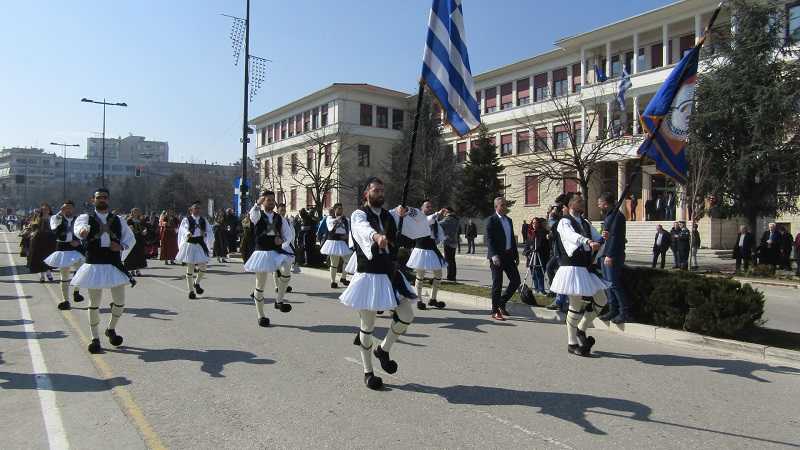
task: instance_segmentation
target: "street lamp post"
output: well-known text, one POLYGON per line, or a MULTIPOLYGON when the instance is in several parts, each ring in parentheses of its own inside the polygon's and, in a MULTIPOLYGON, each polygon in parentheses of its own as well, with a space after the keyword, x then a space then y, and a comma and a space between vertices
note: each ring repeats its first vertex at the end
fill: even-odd
POLYGON ((70 144, 54 142, 51 142, 50 145, 62 146, 63 150, 63 181, 62 200, 66 200, 67 196, 66 196, 67 172, 66 167, 67 163, 66 150, 67 147, 79 147, 79 144, 70 144))
POLYGON ((106 110, 106 106, 114 106, 127 107, 128 105, 123 102, 118 103, 106 102, 105 98, 101 101, 97 101, 90 99, 86 98, 82 98, 81 102, 93 103, 96 104, 103 105, 103 125, 102 140, 101 163, 101 181, 102 187, 105 187, 105 146, 106 110))

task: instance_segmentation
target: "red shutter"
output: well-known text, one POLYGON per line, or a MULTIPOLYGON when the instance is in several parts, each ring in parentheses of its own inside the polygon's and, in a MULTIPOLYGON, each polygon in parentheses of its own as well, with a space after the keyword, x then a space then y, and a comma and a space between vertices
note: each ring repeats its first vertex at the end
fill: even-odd
POLYGON ((512 134, 503 134, 505 135, 501 135, 501 145, 507 144, 511 144, 513 140, 512 139, 512 134))
POLYGON ((553 82, 557 81, 566 80, 567 78, 567 68, 562 68, 553 71, 553 82))
POLYGON ((513 103, 513 97, 512 93, 513 91, 512 87, 512 83, 502 84, 500 88, 501 98, 501 104, 513 103))
POLYGON ((581 64, 579 63, 572 66, 572 75, 573 79, 572 84, 572 91, 574 94, 577 90, 581 83, 581 64))
POLYGON ((297 208, 297 192, 295 188, 292 188, 290 192, 290 209, 292 210, 296 210, 297 208))
POLYGON ((539 181, 538 176, 525 176, 525 205, 539 205, 539 181))
POLYGON ((554 127, 554 134, 561 132, 567 132, 568 130, 567 126, 563 125, 558 125, 554 127))
POLYGON ((486 95, 485 104, 486 108, 495 107, 497 106, 496 97, 496 88, 491 88, 486 90, 486 95))
POLYGON ((548 74, 544 73, 543 74, 539 74, 534 77, 534 88, 539 88, 546 87, 547 85, 547 75, 548 74))
POLYGON ((657 68, 663 66, 662 51, 662 44, 659 43, 652 46, 651 49, 651 68, 657 68))
POLYGON ((528 77, 523 79, 517 80, 517 99, 530 98, 530 81, 528 77))

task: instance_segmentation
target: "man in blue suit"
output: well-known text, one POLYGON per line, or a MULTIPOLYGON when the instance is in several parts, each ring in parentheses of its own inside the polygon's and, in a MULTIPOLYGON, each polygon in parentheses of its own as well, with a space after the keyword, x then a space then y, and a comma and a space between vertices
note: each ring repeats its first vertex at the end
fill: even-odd
POLYGON ((598 199, 598 206, 605 214, 603 224, 603 236, 606 241, 604 246, 600 253, 601 264, 604 280, 612 284, 606 292, 609 306, 608 312, 598 318, 604 321, 611 321, 616 324, 621 324, 630 319, 629 308, 622 284, 622 274, 625 261, 626 220, 623 214, 614 208, 615 204, 614 196, 608 192, 604 192, 598 199))
POLYGON ((497 197, 494 201, 495 213, 486 219, 486 235, 487 255, 492 275, 492 318, 497 320, 504 321, 504 315, 508 315, 505 305, 520 285, 520 275, 518 269, 519 257, 512 219, 507 216, 509 206, 503 197, 497 197), (504 293, 501 295, 504 272, 508 278, 509 283, 504 293))

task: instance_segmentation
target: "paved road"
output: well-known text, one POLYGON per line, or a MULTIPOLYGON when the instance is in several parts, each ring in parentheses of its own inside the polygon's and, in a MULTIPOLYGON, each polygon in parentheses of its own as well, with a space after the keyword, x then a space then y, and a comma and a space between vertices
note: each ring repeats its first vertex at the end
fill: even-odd
MULTIPOLYGON (((764 327, 796 332, 800 332, 800 290, 793 287, 781 287, 758 284, 753 286, 764 293, 766 300, 764 317, 767 321, 764 327)), ((482 258, 457 256, 457 276, 459 281, 484 286, 491 286, 491 274, 488 268, 488 261, 482 258)), ((642 261, 634 258, 627 263, 634 265, 643 265, 642 261)), ((519 265, 520 274, 524 276, 525 271, 524 262, 519 265)))
MULTIPOLYGON (((126 345, 91 358, 86 352, 86 312, 82 308, 63 313, 55 309, 57 285, 37 283, 35 275, 21 275, 15 282, 11 266, 23 272, 19 258, 8 254, 6 233, 0 236, 0 410, 5 412, 0 428, 4 448, 57 448, 59 444, 80 448, 418 448, 800 448, 800 414, 797 407, 800 367, 758 363, 723 353, 661 344, 597 331, 597 358, 586 359, 566 355, 563 326, 518 319, 499 324, 487 319, 485 312, 455 305, 446 310, 420 312, 408 334, 392 353, 401 366, 396 376, 383 375, 388 389, 372 393, 363 386, 358 353, 351 343, 357 327, 355 313, 340 305, 324 279, 301 273, 292 280, 294 311, 288 314, 270 313, 274 326, 264 329, 256 326, 255 311, 247 296, 253 277, 241 273, 241 264, 212 266, 204 297, 190 302, 183 291, 180 269, 156 265, 128 294, 126 313, 118 327, 126 345)), ((379 318, 377 334, 382 336, 389 321, 379 318)))

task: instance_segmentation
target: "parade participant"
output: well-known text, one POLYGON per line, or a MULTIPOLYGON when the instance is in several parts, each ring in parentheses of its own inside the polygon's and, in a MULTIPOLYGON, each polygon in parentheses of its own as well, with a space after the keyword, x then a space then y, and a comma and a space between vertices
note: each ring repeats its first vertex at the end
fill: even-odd
MULTIPOLYGON (((57 241, 57 250, 48 256, 44 261, 48 266, 58 269, 60 276, 60 287, 63 301, 57 305, 60 310, 71 310, 69 299, 69 285, 71 272, 76 269, 84 260, 84 256, 80 252, 81 244, 79 238, 73 234, 73 226, 75 221, 74 212, 74 201, 66 200, 61 207, 59 213, 50 217, 50 228, 55 233, 57 241)), ((79 292, 77 285, 73 290, 72 298, 75 303, 81 302, 85 299, 79 292)))
POLYGON ((134 235, 136 242, 125 260, 125 267, 133 276, 140 276, 140 269, 147 267, 146 253, 145 248, 147 236, 147 230, 146 225, 142 219, 141 209, 137 208, 133 208, 130 213, 127 219, 127 223, 134 235))
POLYGON ((74 233, 86 242, 87 255, 85 264, 80 267, 73 278, 71 285, 88 289, 88 293, 90 305, 88 309, 89 322, 92 339, 88 347, 89 353, 102 353, 99 338, 98 326, 100 321, 99 311, 103 289, 110 289, 112 298, 111 309, 111 317, 105 333, 112 346, 120 346, 124 339, 116 333, 116 326, 124 311, 125 297, 125 284, 132 281, 124 269, 123 263, 128 252, 135 245, 135 238, 127 223, 114 214, 109 213, 109 190, 100 187, 94 194, 94 201, 95 210, 90 213, 79 216, 74 222, 74 233))
POLYGON ((178 232, 178 253, 176 257, 176 261, 184 263, 187 269, 186 276, 189 299, 196 299, 196 295, 202 295, 205 291, 199 284, 205 274, 210 257, 209 248, 213 248, 214 238, 212 227, 201 214, 201 205, 199 201, 194 201, 189 209, 189 215, 182 220, 178 232))
MULTIPOLYGON (((326 217, 325 221, 328 232, 327 237, 321 249, 321 253, 329 257, 331 284, 332 289, 338 287, 336 280, 339 264, 343 262, 344 257, 348 256, 352 253, 347 242, 350 234, 350 224, 347 218, 343 213, 343 208, 340 202, 333 206, 331 214, 326 217)), ((345 286, 350 285, 343 270, 339 281, 345 286)))
POLYGON ((241 234, 239 248, 243 263, 246 263, 254 251, 253 236, 253 226, 251 221, 250 221, 249 213, 247 214, 243 214, 241 221, 241 234))
POLYGON ((175 264, 175 260, 178 250, 178 239, 177 232, 180 222, 171 209, 162 213, 159 221, 160 233, 160 241, 159 258, 164 261, 165 265, 175 264))
POLYGON ((551 285, 551 291, 568 296, 569 305, 566 322, 568 341, 568 352, 581 356, 589 356, 596 339, 586 336, 586 330, 590 327, 598 311, 606 305, 605 290, 611 286, 594 273, 589 271, 592 261, 592 253, 599 250, 603 239, 587 220, 582 217, 584 210, 584 201, 581 196, 573 195, 568 202, 569 212, 559 222, 557 227, 558 241, 559 267, 551 285))
POLYGON ((50 224, 50 219, 52 215, 51 208, 44 202, 35 213, 31 219, 28 230, 29 242, 27 254, 27 265, 30 273, 38 273, 40 276, 39 281, 43 283, 46 275, 48 281, 53 281, 51 267, 45 263, 45 259, 57 250, 56 236, 51 229, 50 224))
POLYGON ((228 240, 229 235, 227 231, 225 217, 224 213, 220 211, 216 215, 215 213, 213 228, 214 241, 213 252, 218 263, 227 263, 227 257, 229 248, 230 248, 228 240))
POLYGON ((401 216, 405 216, 403 234, 413 239, 424 236, 429 232, 426 217, 414 209, 414 217, 403 207, 390 212, 383 208, 384 198, 384 184, 379 178, 369 178, 364 190, 366 203, 351 214, 351 231, 357 257, 358 268, 348 287, 339 298, 341 303, 358 311, 360 319, 360 330, 355 343, 360 346, 365 383, 368 388, 378 391, 383 385, 382 379, 374 374, 372 362, 373 353, 379 361, 383 370, 391 374, 397 371, 397 363, 389 358, 389 352, 399 336, 405 334, 414 317, 412 302, 417 296, 403 274, 397 268, 397 222, 401 216), (377 311, 394 310, 393 320, 382 343, 373 350, 373 332, 377 311))
POLYGON ((427 305, 441 309, 445 307, 445 303, 436 299, 441 282, 443 269, 447 266, 444 258, 438 248, 438 244, 444 241, 445 237, 444 232, 439 222, 447 213, 446 208, 434 213, 432 203, 428 200, 424 200, 421 209, 422 213, 426 215, 430 230, 430 235, 415 240, 415 246, 411 253, 406 266, 416 271, 416 290, 419 296, 417 304, 418 309, 425 310, 426 306, 422 299, 423 293, 423 285, 426 272, 432 272, 433 279, 430 299, 427 305))
POLYGON ((277 291, 274 308, 286 313, 292 310, 291 305, 284 301, 285 292, 291 277, 291 254, 284 249, 284 244, 291 242, 294 237, 291 228, 284 218, 274 211, 276 205, 274 192, 266 190, 262 193, 257 202, 250 210, 249 215, 253 228, 255 250, 244 265, 245 271, 255 273, 256 277, 255 291, 252 296, 257 310, 259 326, 266 327, 270 322, 263 312, 264 292, 268 274, 272 273, 276 277, 277 291))
MULTIPOLYGON (((300 273, 298 268, 294 270, 296 266, 294 241, 295 241, 294 229, 289 222, 286 213, 286 203, 279 203, 276 208, 278 215, 284 219, 284 226, 288 224, 291 231, 292 239, 286 241, 282 244, 282 248, 290 259, 291 273, 300 273)), ((280 277, 280 270, 277 270, 273 278, 275 286, 275 292, 277 293, 279 289, 278 280, 280 277)), ((287 284, 285 293, 292 293, 292 286, 287 284)), ((251 293, 251 298, 254 296, 251 293)))

